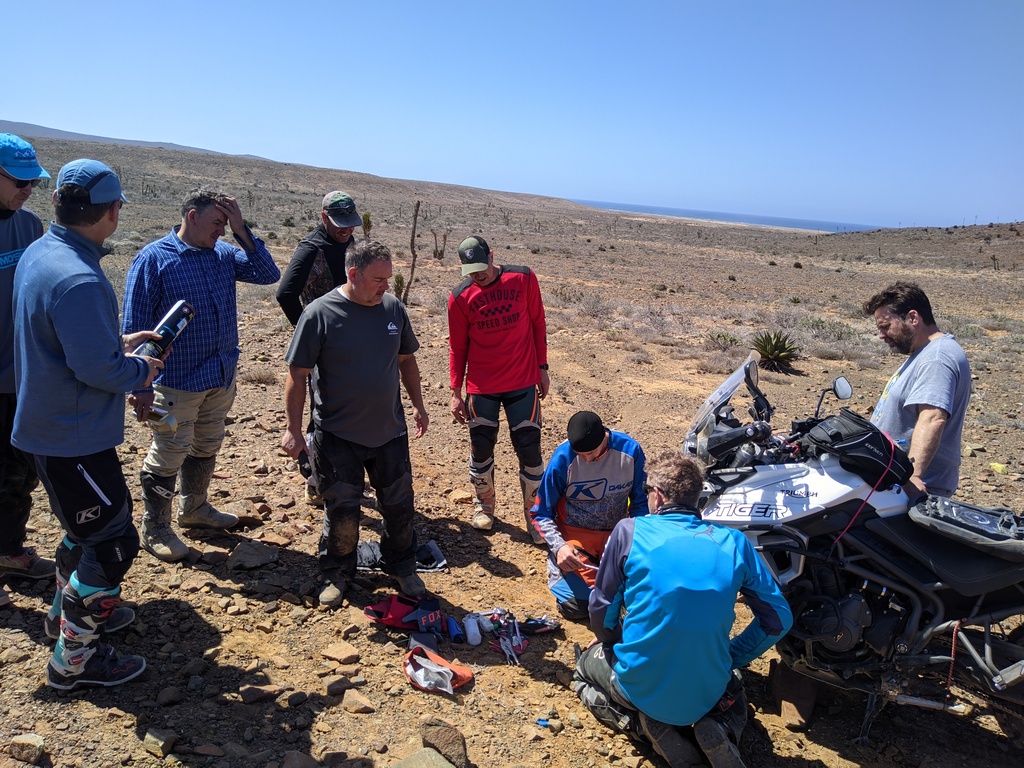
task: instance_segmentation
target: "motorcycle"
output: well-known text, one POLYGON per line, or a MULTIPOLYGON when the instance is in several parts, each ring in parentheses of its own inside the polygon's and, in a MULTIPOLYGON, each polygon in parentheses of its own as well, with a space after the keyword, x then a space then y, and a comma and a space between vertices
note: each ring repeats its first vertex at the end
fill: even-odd
POLYGON ((701 504, 702 519, 742 530, 771 569, 793 611, 794 627, 775 647, 787 669, 820 683, 867 694, 867 705, 857 741, 866 745, 873 722, 888 702, 964 714, 977 698, 996 709, 1024 719, 1024 520, 1008 510, 979 507, 936 497, 912 505, 902 487, 913 467, 903 450, 872 424, 845 408, 837 417, 820 415, 827 393, 841 400, 852 397, 852 387, 842 376, 821 392, 813 417, 793 421, 789 433, 776 433, 770 425, 774 409, 758 387, 758 353, 753 353, 703 403, 691 425, 682 449, 702 459, 708 467, 701 504), (751 398, 751 423, 741 424, 729 402, 742 385, 751 398))

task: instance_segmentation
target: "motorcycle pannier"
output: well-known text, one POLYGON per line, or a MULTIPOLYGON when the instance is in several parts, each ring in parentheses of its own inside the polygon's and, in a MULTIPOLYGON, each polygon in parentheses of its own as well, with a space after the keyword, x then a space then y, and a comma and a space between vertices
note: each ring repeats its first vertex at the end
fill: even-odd
POLYGON ((1024 518, 1016 515, 1009 509, 984 507, 937 496, 929 496, 926 500, 910 508, 909 515, 914 522, 947 537, 963 542, 974 548, 1013 562, 1024 562, 1024 518))
POLYGON ((800 442, 808 453, 813 456, 823 453, 829 453, 838 457, 843 468, 856 474, 876 488, 886 488, 894 484, 905 484, 913 474, 913 465, 906 453, 867 419, 844 407, 839 413, 825 418, 811 429, 800 442))

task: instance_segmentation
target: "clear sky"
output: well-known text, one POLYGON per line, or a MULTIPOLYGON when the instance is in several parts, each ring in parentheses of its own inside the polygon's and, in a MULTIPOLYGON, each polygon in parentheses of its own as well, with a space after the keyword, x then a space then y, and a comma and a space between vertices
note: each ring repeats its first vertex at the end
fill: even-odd
POLYGON ((1024 43, 1024 3, 1019 0, 634 0, 520 0, 327 2, 323 0, 107 0, 101 4, 67 0, 1 0, 5 73, 0 91, 0 118, 88 134, 165 142, 406 179, 416 179, 570 198, 890 226, 974 224, 1024 220, 1024 43))

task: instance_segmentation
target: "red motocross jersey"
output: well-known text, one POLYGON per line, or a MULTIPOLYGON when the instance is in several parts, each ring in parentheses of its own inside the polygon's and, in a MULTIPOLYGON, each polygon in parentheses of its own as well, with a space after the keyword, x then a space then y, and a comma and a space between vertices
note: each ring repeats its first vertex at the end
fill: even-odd
POLYGON ((540 365, 547 365, 546 330, 545 315, 537 278, 530 268, 519 266, 502 266, 495 281, 482 289, 469 277, 450 293, 448 305, 451 389, 460 392, 465 378, 468 394, 498 394, 537 385, 540 380, 540 365))

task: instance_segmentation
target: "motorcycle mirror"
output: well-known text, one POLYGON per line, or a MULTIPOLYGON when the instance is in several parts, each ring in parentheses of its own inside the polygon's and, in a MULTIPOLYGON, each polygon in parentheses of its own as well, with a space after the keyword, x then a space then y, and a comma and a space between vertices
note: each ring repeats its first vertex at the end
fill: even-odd
POLYGON ((767 399, 759 389, 758 385, 759 373, 758 363, 760 356, 754 357, 755 353, 751 352, 751 360, 746 363, 744 370, 746 387, 752 398, 753 402, 749 412, 754 420, 770 422, 774 410, 767 399))
POLYGON ((846 400, 852 398, 853 390, 852 386, 846 378, 841 375, 832 382, 832 391, 838 400, 846 400))
POLYGON ((839 400, 851 399, 853 391, 852 386, 845 377, 840 376, 834 379, 830 387, 821 391, 814 415, 815 419, 819 418, 824 396, 831 391, 839 400))

